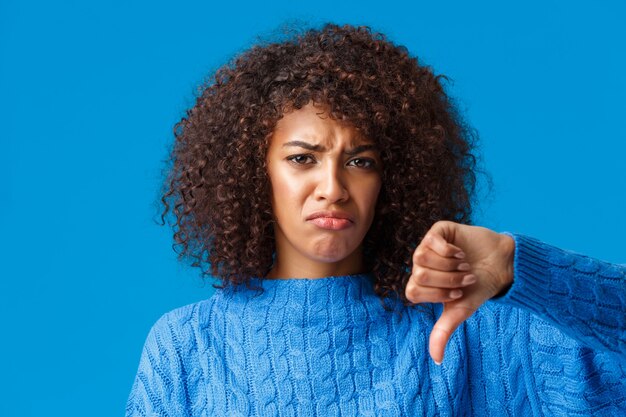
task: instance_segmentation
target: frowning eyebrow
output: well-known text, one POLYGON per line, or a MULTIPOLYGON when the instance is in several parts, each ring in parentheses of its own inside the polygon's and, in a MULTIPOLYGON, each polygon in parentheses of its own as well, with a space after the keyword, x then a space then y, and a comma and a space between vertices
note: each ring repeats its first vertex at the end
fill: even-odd
MULTIPOLYGON (((314 145, 303 141, 295 140, 283 144, 283 147, 291 146, 304 148, 305 149, 318 152, 322 152, 326 150, 326 148, 320 145, 314 145)), ((352 156, 370 150, 376 150, 376 146, 373 144, 363 144, 355 147, 351 149, 345 150, 343 153, 352 156)))

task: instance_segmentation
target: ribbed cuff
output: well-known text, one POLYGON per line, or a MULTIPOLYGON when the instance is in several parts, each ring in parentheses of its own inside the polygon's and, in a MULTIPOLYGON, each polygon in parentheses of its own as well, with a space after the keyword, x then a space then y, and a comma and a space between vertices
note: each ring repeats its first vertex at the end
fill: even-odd
POLYGON ((514 261, 514 276, 513 283, 510 288, 503 296, 491 299, 494 301, 520 307, 543 315, 546 311, 546 307, 550 301, 550 269, 552 265, 547 259, 546 254, 548 250, 548 245, 531 237, 504 232, 507 235, 513 238, 515 242, 514 261))

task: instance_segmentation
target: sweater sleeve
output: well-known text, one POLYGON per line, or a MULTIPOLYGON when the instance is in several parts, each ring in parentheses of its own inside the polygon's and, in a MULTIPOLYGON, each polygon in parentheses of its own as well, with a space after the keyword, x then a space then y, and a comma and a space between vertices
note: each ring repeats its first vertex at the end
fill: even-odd
POLYGON ((573 252, 560 249, 527 236, 505 233, 515 239, 514 270, 514 281, 507 293, 493 301, 523 308, 555 326, 584 345, 604 351, 611 351, 626 359, 626 265, 612 264, 573 252))
POLYGON ((172 322, 171 312, 163 315, 151 328, 144 344, 139 363, 139 367, 126 404, 126 417, 145 416, 189 416, 187 398, 182 369, 182 363, 172 322))

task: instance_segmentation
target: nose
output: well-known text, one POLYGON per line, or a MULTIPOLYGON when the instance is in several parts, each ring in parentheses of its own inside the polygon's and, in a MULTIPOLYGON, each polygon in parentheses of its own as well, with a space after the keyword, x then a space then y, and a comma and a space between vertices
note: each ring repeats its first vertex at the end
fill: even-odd
POLYGON ((320 170, 320 176, 315 191, 315 200, 328 200, 329 203, 344 202, 348 200, 349 195, 341 169, 336 166, 335 164, 329 163, 324 169, 320 170))

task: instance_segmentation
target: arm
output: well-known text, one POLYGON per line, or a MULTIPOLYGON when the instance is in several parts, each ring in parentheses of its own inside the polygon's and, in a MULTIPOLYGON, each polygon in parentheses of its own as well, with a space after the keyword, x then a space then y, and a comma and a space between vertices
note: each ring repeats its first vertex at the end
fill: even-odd
POLYGON ((519 235, 501 234, 482 227, 464 225, 447 221, 441 221, 434 224, 414 252, 412 272, 405 290, 408 301, 443 303, 443 312, 434 326, 429 339, 429 349, 432 357, 439 364, 443 358, 444 348, 455 329, 489 299, 521 307, 544 319, 585 345, 626 355, 626 266, 614 265, 553 247, 533 239, 519 235))
POLYGON ((626 266, 612 264, 572 252, 560 249, 526 236, 506 233, 515 240, 514 265, 514 279, 511 288, 501 297, 496 297, 494 301, 522 308, 533 313, 585 345, 595 349, 612 351, 626 357, 626 266))
POLYGON ((180 416, 189 415, 182 362, 178 353, 177 340, 173 332, 172 324, 169 314, 164 314, 151 328, 146 339, 141 355, 138 369, 126 406, 126 417, 137 416, 180 416))

